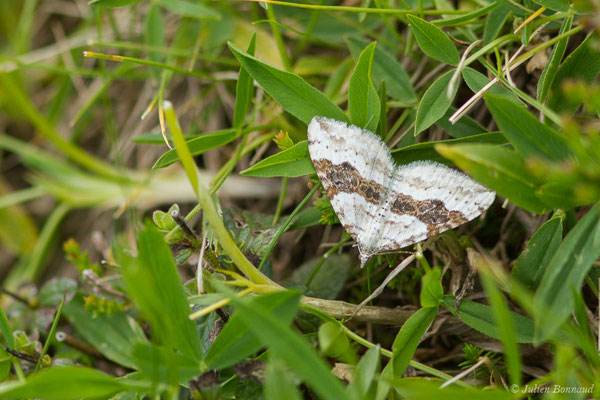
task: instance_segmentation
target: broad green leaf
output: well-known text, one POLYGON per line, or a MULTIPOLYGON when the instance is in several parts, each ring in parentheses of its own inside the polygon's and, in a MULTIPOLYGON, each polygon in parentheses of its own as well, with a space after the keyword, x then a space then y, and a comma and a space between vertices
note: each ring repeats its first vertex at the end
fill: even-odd
POLYGON ((137 342, 132 347, 131 352, 136 363, 138 370, 149 380, 156 384, 164 383, 169 385, 176 386, 180 384, 185 385, 191 380, 202 374, 199 363, 192 358, 182 353, 174 353, 171 348, 160 346, 147 342, 137 342))
POLYGON ((543 124, 534 116, 530 112, 511 101, 504 98, 485 95, 486 103, 500 129, 523 159, 528 159, 534 157, 550 159, 558 161, 566 159, 570 154, 566 140, 557 132, 551 128, 543 124))
POLYGON ((120 7, 135 3, 141 1, 139 0, 93 0, 88 3, 91 6, 98 6, 112 8, 116 7, 120 7))
POLYGON ((457 48, 447 34, 443 32, 440 28, 418 17, 409 14, 407 17, 418 45, 425 54, 434 59, 450 65, 455 66, 459 63, 460 57, 457 48))
MULTIPOLYGON (((393 98, 404 103, 412 103, 416 101, 416 96, 408 75, 401 64, 380 47, 376 47, 373 60, 372 71, 372 80, 375 84, 381 81, 385 81, 387 93, 393 98)), ((347 36, 346 41, 353 58, 357 61, 361 52, 370 43, 352 36, 347 36)))
POLYGON ((268 346, 272 352, 285 361, 288 366, 322 398, 343 400, 349 398, 340 382, 330 373, 330 368, 315 352, 305 339, 269 312, 266 308, 250 304, 247 300, 233 295, 231 299, 234 306, 239 311, 239 315, 250 328, 257 338, 259 338, 264 346, 268 346))
MULTIPOLYGON (((346 283, 353 262, 348 254, 333 254, 326 258, 316 274, 312 276, 314 270, 320 261, 320 258, 316 258, 309 261, 293 271, 288 283, 300 285, 306 285, 309 279, 312 277, 310 284, 307 288, 307 295, 323 299, 327 299, 331 300, 336 299, 346 283)), ((318 217, 322 216, 319 211, 318 217)))
MULTIPOLYGON (((492 310, 490 306, 481 304, 470 300, 463 299, 458 308, 458 316, 461 321, 472 328, 494 339, 500 339, 498 328, 494 322, 492 310)), ((510 314, 515 328, 517 343, 533 343, 534 325, 533 321, 512 311, 510 314)), ((452 312, 454 313, 454 306, 455 296, 444 296, 442 304, 452 312)))
POLYGON ((0 330, 8 346, 8 348, 13 349, 15 348, 15 343, 13 335, 12 330, 9 323, 5 313, 2 307, 0 307, 0 330))
POLYGON ((434 147, 441 155, 452 161, 460 168, 489 188, 496 191, 498 195, 505 197, 518 206, 530 211, 538 213, 547 212, 547 207, 536 197, 535 192, 539 183, 526 170, 523 160, 515 151, 495 145, 481 144, 467 144, 451 145, 439 144, 434 147))
POLYGON ((511 272, 511 276, 519 281, 528 288, 533 289, 537 288, 548 265, 555 253, 562 240, 562 218, 555 217, 549 220, 539 228, 527 244, 526 248, 518 258, 511 272))
MULTIPOLYGON (((224 131, 198 136, 187 141, 188 147, 192 156, 197 156, 207 151, 224 145, 233 141, 236 137, 236 133, 234 129, 222 130, 224 131)), ((163 154, 156 162, 153 167, 153 169, 164 168, 178 161, 179 159, 175 150, 173 149, 163 154)))
POLYGON ((264 394, 265 400, 280 400, 284 399, 289 400, 301 400, 302 398, 288 373, 287 372, 283 363, 279 358, 271 356, 269 359, 269 364, 267 367, 264 389, 264 394))
POLYGON ((341 357, 349 350, 350 344, 342 326, 336 322, 328 321, 319 326, 318 333, 319 347, 323 355, 330 357, 341 357))
POLYGON ((269 177, 298 177, 314 173, 314 169, 308 153, 308 143, 306 140, 298 143, 292 147, 269 157, 255 164, 249 168, 239 174, 246 176, 269 177))
POLYGON ((442 270, 437 267, 426 272, 422 279, 422 288, 420 294, 420 299, 421 307, 438 307, 444 294, 441 279, 442 270))
MULTIPOLYGON (((490 79, 481 73, 469 67, 465 67, 462 71, 462 75, 468 87, 475 93, 477 92, 490 82, 490 79)), ((496 96, 506 98, 515 102, 524 107, 524 103, 512 92, 506 88, 497 83, 496 83, 486 92, 496 96)))
POLYGON ((150 322, 154 337, 157 343, 174 348, 199 361, 202 355, 201 344, 195 323, 189 319, 190 309, 171 251, 161 235, 153 226, 151 222, 147 221, 145 227, 138 235, 138 255, 136 259, 121 250, 118 259, 122 269, 122 274, 130 297, 150 322))
POLYGON ((158 3, 163 7, 176 14, 197 19, 203 19, 220 20, 221 18, 219 13, 197 2, 182 0, 158 0, 158 3))
POLYGON ((393 159, 399 164, 407 164, 416 161, 429 160, 447 164, 451 163, 443 157, 435 150, 435 146, 439 144, 447 144, 449 145, 465 143, 478 143, 501 144, 507 143, 506 138, 500 133, 494 131, 489 133, 484 133, 457 139, 450 139, 433 142, 424 142, 411 145, 395 150, 391 152, 393 159))
MULTIPOLYGON (((492 310, 493 319, 498 330, 499 337, 503 346, 503 351, 510 383, 514 385, 520 385, 522 381, 521 365, 521 357, 519 352, 517 335, 514 323, 506 300, 500 291, 489 268, 485 268, 476 267, 480 272, 480 276, 489 302, 492 310)), ((484 259, 484 263, 490 262, 484 259)))
POLYGON ((80 293, 64 305, 63 313, 76 330, 81 337, 104 355, 108 359, 120 365, 130 368, 138 368, 131 354, 134 343, 141 342, 147 341, 142 329, 131 316, 124 312, 113 314, 102 314, 94 315, 92 312, 85 309, 84 304, 83 296, 80 293))
POLYGON ((30 399, 39 398, 54 400, 85 398, 108 398, 117 393, 128 390, 136 390, 142 393, 150 389, 150 385, 129 380, 115 378, 93 369, 76 366, 60 366, 41 371, 24 382, 14 381, 0 384, 0 398, 26 398, 30 399))
POLYGON ((436 316, 438 311, 438 307, 423 307, 416 312, 403 324, 392 345, 393 353, 391 361, 393 366, 393 377, 401 377, 407 368, 414 353, 422 337, 436 316))
POLYGON ((548 103, 549 108, 557 112, 574 112, 580 103, 567 101, 560 88, 565 81, 572 79, 589 84, 593 82, 600 72, 600 53, 592 43, 594 35, 589 35, 581 45, 566 58, 559 68, 552 83, 548 103))
MULTIPOLYGON (((245 68, 241 66, 238 76, 236 87, 236 96, 233 120, 233 127, 236 129, 240 129, 243 125, 247 114, 251 106, 254 92, 254 87, 253 80, 250 75, 245 69, 245 68)), ((255 51, 256 33, 254 33, 250 41, 247 51, 249 55, 253 56, 255 51)))
POLYGON ((442 381, 436 379, 414 378, 405 378, 399 379, 395 378, 392 383, 396 391, 404 398, 414 400, 429 400, 433 399, 456 400, 462 400, 466 399, 473 400, 507 400, 515 398, 513 394, 506 390, 502 390, 486 388, 483 390, 473 388, 469 388, 453 385, 440 389, 442 381))
MULTIPOLYGON (((220 369, 229 367, 258 351, 264 346, 263 342, 252 333, 250 328, 240 316, 238 311, 231 317, 217 337, 210 348, 204 360, 209 369, 220 369)), ((252 305, 255 304, 267 310, 285 324, 289 325, 295 316, 297 309, 297 295, 292 292, 284 292, 275 294, 268 294, 251 299, 248 304, 252 305)))
POLYGON ((592 265, 600 256, 600 202, 592 208, 585 215, 567 235, 557 250, 546 270, 533 301, 542 309, 547 309, 547 312, 538 314, 536 320, 536 344, 552 336, 573 310, 573 301, 572 290, 579 291, 584 279, 592 265))
POLYGON ((492 10, 489 14, 485 21, 485 24, 483 38, 483 44, 486 45, 488 44, 496 38, 504 25, 510 12, 509 8, 501 4, 497 7, 492 10))
POLYGON ((342 110, 319 91, 310 85, 302 78, 294 74, 277 69, 262 62, 239 49, 233 43, 228 43, 230 50, 242 65, 270 96, 278 102, 283 109, 296 117, 307 125, 314 116, 324 116, 345 122, 349 122, 347 117, 342 110))
POLYGON ((436 122, 436 125, 440 127, 452 137, 457 139, 487 133, 487 130, 483 127, 475 120, 467 115, 463 115, 458 121, 453 124, 449 121, 450 116, 458 110, 451 106, 447 111, 445 115, 436 122))
POLYGON ((448 85, 455 71, 453 70, 447 72, 436 80, 427 90, 424 94, 418 106, 415 123, 415 136, 435 123, 445 115, 452 102, 447 96, 448 85))
POLYGON ((368 396, 375 380, 376 375, 380 368, 380 346, 378 345, 368 350, 362 357, 356 366, 353 378, 348 388, 349 395, 359 399, 367 399, 372 398, 372 396, 368 396))
MULTIPOLYGON (((562 39, 553 47, 552 52, 546 65, 539 79, 537 89, 537 97, 538 101, 545 102, 550 89, 557 73, 559 65, 564 55, 569 37, 566 37, 562 39)), ((571 14, 566 17, 561 26, 559 33, 559 35, 567 31, 572 27, 573 15, 571 14)))
POLYGON ((534 0, 534 2, 551 10, 559 12, 568 12, 570 8, 570 5, 568 0, 534 0))
POLYGON ((352 123, 371 132, 375 132, 379 123, 380 105, 380 101, 375 88, 371 79, 371 72, 376 41, 364 48, 360 55, 354 71, 350 78, 348 92, 348 106, 350 118, 352 123))

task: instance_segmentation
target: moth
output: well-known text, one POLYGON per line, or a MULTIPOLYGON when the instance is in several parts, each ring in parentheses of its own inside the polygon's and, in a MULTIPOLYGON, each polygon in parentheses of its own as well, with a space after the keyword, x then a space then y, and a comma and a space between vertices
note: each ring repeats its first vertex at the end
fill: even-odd
POLYGON ((334 210, 345 229, 355 241, 360 254, 361 268, 373 255, 396 251, 458 226, 479 216, 488 209, 494 200, 496 194, 464 174, 439 163, 430 161, 419 161, 404 165, 396 165, 387 147, 375 133, 332 119, 317 116, 312 119, 308 127, 308 149, 315 169, 329 197, 334 210))

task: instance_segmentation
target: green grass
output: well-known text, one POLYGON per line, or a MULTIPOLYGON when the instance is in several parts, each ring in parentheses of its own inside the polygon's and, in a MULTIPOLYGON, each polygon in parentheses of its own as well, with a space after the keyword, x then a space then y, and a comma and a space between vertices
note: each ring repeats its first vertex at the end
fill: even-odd
POLYGON ((600 1, 574 0, 463 1, 457 10, 447 1, 373 0, 340 7, 336 2, 273 3, 176 0, 94 0, 89 4, 27 0, 0 3, 0 237, 3 296, 0 317, 0 398, 81 398, 328 399, 535 398, 546 392, 557 398, 600 397, 600 364, 598 331, 600 266, 600 42, 593 18, 600 10, 600 1), (315 115, 332 118, 375 131, 388 145, 397 164, 429 159, 459 168, 499 195, 485 216, 400 253, 375 256, 360 270, 357 252, 334 213, 309 158, 305 129, 315 115), (412 261, 356 314, 355 306, 379 291, 390 271, 408 257, 412 261))

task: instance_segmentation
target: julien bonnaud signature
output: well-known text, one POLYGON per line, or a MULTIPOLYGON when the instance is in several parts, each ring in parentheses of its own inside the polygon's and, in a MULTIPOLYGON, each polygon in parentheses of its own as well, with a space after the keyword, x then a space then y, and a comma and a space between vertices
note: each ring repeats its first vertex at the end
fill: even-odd
POLYGON ((551 385, 537 385, 539 384, 520 386, 515 384, 510 387, 511 392, 516 393, 568 393, 591 394, 594 388, 595 384, 588 386, 573 386, 551 385))

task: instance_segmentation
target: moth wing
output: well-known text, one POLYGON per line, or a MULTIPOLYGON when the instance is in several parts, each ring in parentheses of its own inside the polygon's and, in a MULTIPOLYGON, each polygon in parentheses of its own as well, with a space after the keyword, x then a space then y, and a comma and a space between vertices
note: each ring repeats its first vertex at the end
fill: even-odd
POLYGON ((430 237, 456 227, 477 217, 484 213, 494 201, 495 193, 464 174, 439 163, 427 161, 419 161, 398 167, 391 186, 390 197, 390 208, 382 234, 382 239, 380 252, 396 250, 424 240, 430 237))
POLYGON ((318 176, 327 192, 333 207, 340 221, 348 232, 358 243, 360 247, 370 246, 376 239, 381 228, 382 218, 378 216, 388 182, 394 171, 394 165, 386 145, 373 133, 339 121, 322 117, 314 117, 308 127, 308 149, 318 176))

